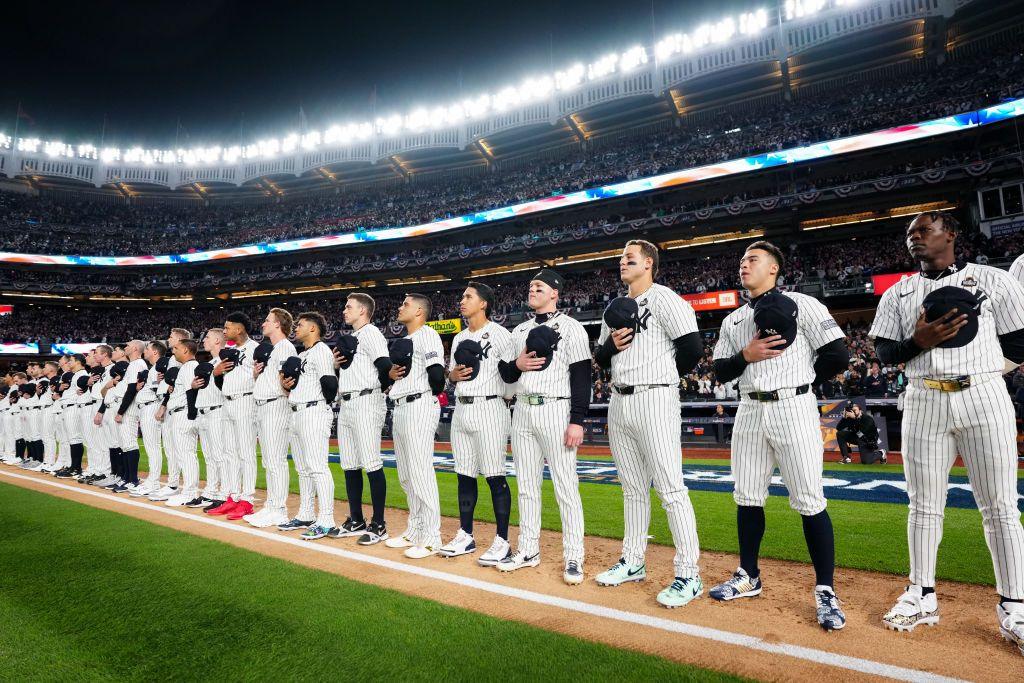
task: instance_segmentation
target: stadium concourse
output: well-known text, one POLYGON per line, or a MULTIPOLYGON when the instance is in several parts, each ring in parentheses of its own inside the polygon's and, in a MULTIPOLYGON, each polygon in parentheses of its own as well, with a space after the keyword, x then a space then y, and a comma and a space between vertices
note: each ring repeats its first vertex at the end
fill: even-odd
MULTIPOLYGON (((297 132, 255 137, 244 128, 200 147, 158 138, 131 147, 116 125, 69 145, 48 132, 46 109, 15 103, 12 130, 0 130, 0 506, 5 519, 0 575, 11 627, 0 634, 0 669, 16 680, 77 675, 99 680, 245 678, 513 678, 863 679, 1019 681, 1024 670, 1024 550, 1019 516, 1024 500, 1024 0, 783 0, 662 36, 653 2, 642 30, 653 42, 556 69, 552 37, 551 72, 476 97, 378 116, 376 85, 369 119, 311 121, 301 106, 297 132), (293 643, 347 643, 335 657, 297 657, 293 643), (350 658, 354 642, 375 656, 350 658), (56 598, 36 577, 62 587, 56 598)), ((353 62, 372 75, 382 55, 353 62)))

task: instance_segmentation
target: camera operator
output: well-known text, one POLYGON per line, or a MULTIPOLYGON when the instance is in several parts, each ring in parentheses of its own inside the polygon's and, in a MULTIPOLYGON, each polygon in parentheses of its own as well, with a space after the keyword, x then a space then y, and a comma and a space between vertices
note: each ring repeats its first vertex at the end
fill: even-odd
POLYGON ((870 416, 863 413, 859 404, 851 402, 845 406, 843 417, 837 425, 837 440, 844 465, 852 463, 850 455, 850 444, 856 445, 860 455, 861 464, 872 464, 876 462, 887 463, 886 454, 879 448, 879 437, 876 424, 870 416))

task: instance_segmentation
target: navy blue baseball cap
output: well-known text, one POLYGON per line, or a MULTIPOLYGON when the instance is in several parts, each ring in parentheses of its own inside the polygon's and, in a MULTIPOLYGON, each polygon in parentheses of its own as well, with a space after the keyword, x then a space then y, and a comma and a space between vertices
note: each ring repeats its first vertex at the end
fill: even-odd
POLYGON ((954 309, 957 311, 957 315, 967 314, 967 323, 960 328, 955 336, 939 344, 939 348, 958 348, 967 345, 974 339, 978 332, 981 303, 975 293, 961 287, 953 286, 944 286, 933 291, 926 296, 922 304, 925 311, 925 318, 927 322, 933 322, 954 309))
POLYGON ((546 325, 539 325, 530 330, 526 340, 526 350, 529 352, 534 352, 538 358, 545 358, 545 363, 539 370, 545 370, 550 364, 556 349, 560 340, 560 335, 557 331, 546 325))
POLYGON ((617 297, 610 302, 603 313, 603 319, 610 329, 613 331, 623 328, 630 328, 635 332, 638 325, 639 307, 637 301, 630 297, 617 297))
POLYGON ((478 376, 481 362, 483 358, 483 351, 482 347, 478 341, 471 339, 467 339, 460 342, 453 353, 453 357, 456 363, 471 369, 471 374, 467 381, 471 381, 478 376))
POLYGON ((754 305, 754 321, 758 337, 765 338, 779 334, 786 344, 774 347, 778 350, 784 350, 795 341, 798 327, 798 308, 795 301, 777 290, 771 290, 757 299, 754 305))

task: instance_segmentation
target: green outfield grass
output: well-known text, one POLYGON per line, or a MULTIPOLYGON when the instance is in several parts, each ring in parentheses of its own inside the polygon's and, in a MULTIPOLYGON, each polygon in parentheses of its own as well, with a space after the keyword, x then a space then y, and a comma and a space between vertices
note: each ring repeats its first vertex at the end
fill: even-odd
POLYGON ((479 680, 489 678, 578 681, 600 679, 733 681, 731 677, 593 643, 370 586, 107 511, 0 483, 0 506, 5 522, 0 529, 0 584, 4 598, 0 602, 0 677, 8 681, 225 680, 479 680))
MULTIPOLYGON (((878 571, 903 576, 909 572, 908 550, 905 530, 908 511, 906 505, 838 500, 831 500, 828 505, 836 533, 836 558, 837 566, 878 571)), ((939 551, 938 579, 994 585, 994 576, 982 529, 980 513, 975 509, 949 508, 946 512, 943 541, 939 551)), ((731 493, 691 491, 702 550, 738 553, 735 523, 735 507, 731 493)), ((809 562, 799 516, 791 510, 785 497, 770 495, 766 509, 768 527, 762 546, 762 557, 809 562)), ((584 508, 586 534, 621 540, 623 532, 623 509, 621 487, 607 484, 581 483, 580 487, 584 508)), ((453 473, 437 472, 442 515, 458 518, 457 479, 453 473)), ((672 541, 667 521, 656 494, 652 492, 651 543, 671 545, 672 541)), ((552 483, 545 479, 543 487, 542 527, 557 531, 561 529, 552 483)), ((394 468, 385 468, 388 485, 388 507, 409 509, 394 468)), ((481 480, 476 519, 493 523, 494 519, 487 486, 481 480)), ((337 464, 330 464, 337 499, 347 500, 342 471, 337 464)), ((517 524, 516 480, 510 476, 509 484, 513 492, 513 525, 517 524)), ((289 461, 291 469, 290 490, 297 495, 298 485, 293 463, 289 461)), ((257 488, 265 489, 265 474, 261 466, 257 478, 257 488)), ((364 512, 369 515, 369 490, 364 485, 364 512)), ((881 466, 886 471, 900 471, 898 466, 881 466)), ((205 465, 200 457, 201 476, 205 478, 205 465)), ((706 463, 724 464, 719 460, 706 463)))

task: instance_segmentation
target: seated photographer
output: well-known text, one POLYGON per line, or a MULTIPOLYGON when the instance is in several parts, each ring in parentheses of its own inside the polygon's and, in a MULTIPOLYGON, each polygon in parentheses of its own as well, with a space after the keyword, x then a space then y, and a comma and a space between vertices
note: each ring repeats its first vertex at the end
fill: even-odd
POLYGON ((868 415, 863 413, 859 404, 851 402, 847 404, 836 431, 837 441, 842 457, 841 461, 845 464, 853 463, 850 454, 850 444, 856 445, 860 455, 861 464, 872 464, 876 462, 887 463, 887 458, 884 452, 879 447, 879 436, 874 420, 868 415))

